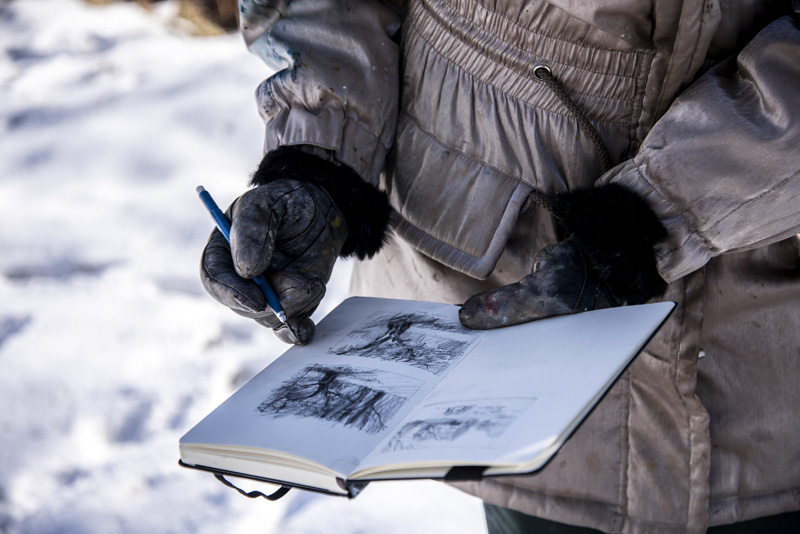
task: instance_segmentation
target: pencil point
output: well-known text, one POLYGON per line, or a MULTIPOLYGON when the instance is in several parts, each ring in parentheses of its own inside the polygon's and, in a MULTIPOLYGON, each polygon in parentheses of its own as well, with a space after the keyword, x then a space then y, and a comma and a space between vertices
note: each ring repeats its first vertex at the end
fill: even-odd
POLYGON ((199 185, 198 187, 197 185, 196 192, 199 194, 205 191, 204 187, 201 185, 199 185))

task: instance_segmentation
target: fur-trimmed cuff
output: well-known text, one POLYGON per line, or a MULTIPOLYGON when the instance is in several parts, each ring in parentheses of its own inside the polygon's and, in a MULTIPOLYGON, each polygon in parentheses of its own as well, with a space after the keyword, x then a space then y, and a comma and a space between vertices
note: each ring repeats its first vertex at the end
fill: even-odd
POLYGON ((617 183, 604 186, 555 195, 550 198, 552 213, 574 237, 589 263, 614 296, 626 304, 641 304, 664 294, 668 286, 658 273, 654 245, 666 237, 667 232, 654 213, 641 197, 617 183))
POLYGON ((251 179, 251 185, 263 185, 279 179, 292 179, 312 184, 325 189, 341 212, 348 226, 349 235, 343 247, 339 257, 348 257, 354 255, 361 260, 374 256, 382 247, 388 237, 388 223, 391 210, 386 194, 365 181, 349 167, 330 162, 292 146, 284 146, 266 154, 251 179))

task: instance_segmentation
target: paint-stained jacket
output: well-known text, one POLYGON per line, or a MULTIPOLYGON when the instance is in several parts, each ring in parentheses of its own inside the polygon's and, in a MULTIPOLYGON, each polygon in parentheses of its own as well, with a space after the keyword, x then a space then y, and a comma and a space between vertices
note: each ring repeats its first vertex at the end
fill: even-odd
POLYGON ((387 193, 397 214, 393 227, 395 237, 374 260, 356 266, 356 293, 459 302, 478 291, 517 280, 530 270, 535 251, 559 238, 550 215, 526 200, 533 187, 549 192, 608 182, 623 184, 645 198, 670 234, 656 249, 659 272, 670 285, 666 297, 680 304, 666 325, 549 465, 538 474, 459 484, 487 501, 546 518, 617 532, 702 532, 708 526, 800 509, 800 258, 796 245, 800 222, 800 30, 791 3, 748 0, 607 0, 602 2, 450 0, 413 1, 399 7, 376 2, 321 0, 282 2, 240 0, 242 30, 248 46, 278 72, 257 89, 258 108, 266 122, 266 151, 285 145, 322 147, 387 193), (546 65, 599 131, 615 166, 602 176, 591 142, 561 101, 532 74, 536 65, 546 65))

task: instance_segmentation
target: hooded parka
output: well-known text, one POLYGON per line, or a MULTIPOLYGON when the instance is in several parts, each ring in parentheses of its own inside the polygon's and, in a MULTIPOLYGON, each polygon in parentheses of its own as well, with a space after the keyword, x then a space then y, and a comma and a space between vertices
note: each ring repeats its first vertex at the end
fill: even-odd
POLYGON ((257 88, 258 108, 266 124, 265 152, 293 144, 338 160, 387 193, 393 208, 393 238, 373 260, 356 265, 353 293, 460 303, 474 293, 516 281, 530 272, 537 250, 562 238, 550 214, 529 199, 530 191, 561 192, 596 184, 619 183, 643 197, 669 234, 655 249, 658 270, 670 286, 664 298, 679 303, 670 319, 553 460, 539 473, 456 484, 490 503, 549 519, 614 532, 703 532, 710 526, 800 509, 800 211, 800 4, 746 0, 606 0, 602 2, 547 1, 413 0, 406 5, 348 0, 240 0, 241 26, 247 45, 277 72, 257 88), (564 104, 533 72, 545 65, 599 132, 614 166, 602 175, 592 143, 564 104))

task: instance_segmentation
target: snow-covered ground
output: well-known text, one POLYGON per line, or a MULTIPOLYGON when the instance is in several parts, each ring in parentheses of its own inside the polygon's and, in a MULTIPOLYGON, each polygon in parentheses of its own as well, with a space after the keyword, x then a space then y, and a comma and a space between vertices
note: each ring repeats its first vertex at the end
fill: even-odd
MULTIPOLYGON (((171 21, 175 6, 167 1, 151 13, 131 3, 99 7, 76 0, 0 0, 0 533, 293 533, 422 532, 467 534, 485 532, 480 501, 437 482, 374 483, 354 501, 295 491, 277 503, 245 499, 207 475, 178 467, 177 440, 186 430, 285 349, 270 333, 218 305, 204 293, 198 281, 196 264, 212 224, 193 191, 201 183, 225 206, 241 192, 261 153, 262 127, 252 96, 256 84, 269 73, 258 59, 248 54, 238 36, 188 38, 171 21)), ((320 310, 322 314, 345 297, 350 265, 340 265, 320 310)))

